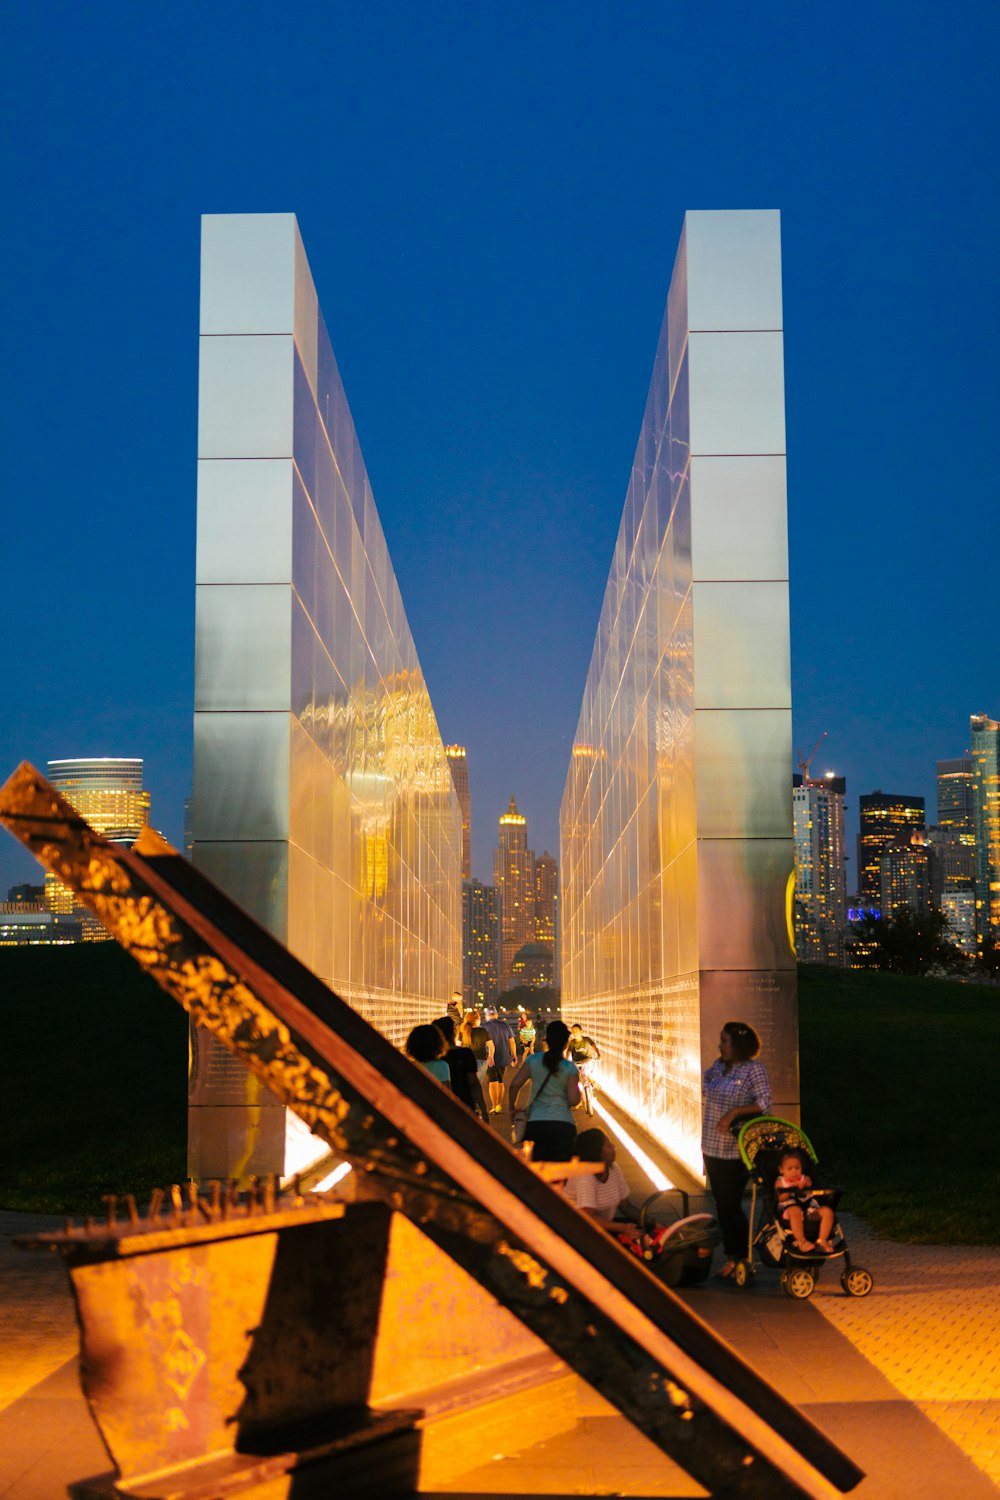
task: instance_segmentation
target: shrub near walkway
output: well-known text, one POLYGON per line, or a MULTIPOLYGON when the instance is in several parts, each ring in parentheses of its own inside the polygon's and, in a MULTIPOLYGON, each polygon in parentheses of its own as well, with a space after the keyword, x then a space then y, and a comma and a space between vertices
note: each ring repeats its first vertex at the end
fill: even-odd
POLYGON ((56 947, 0 948, 0 1207, 31 1211, 100 1213, 102 1193, 148 1195, 151 1188, 182 1180, 185 1171, 187 1019, 183 1011, 113 942, 56 947))
POLYGON ((881 1234, 912 1243, 1000 1244, 1000 989, 995 987, 812 966, 799 967, 802 1122, 819 1156, 823 1180, 845 1186, 844 1208, 862 1215, 881 1234))

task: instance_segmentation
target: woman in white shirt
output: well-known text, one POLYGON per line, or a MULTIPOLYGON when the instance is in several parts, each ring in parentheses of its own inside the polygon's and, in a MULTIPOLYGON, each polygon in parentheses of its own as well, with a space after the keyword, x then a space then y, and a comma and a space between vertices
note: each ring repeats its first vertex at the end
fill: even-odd
MULTIPOLYGON (((565 1187, 566 1194, 576 1206, 609 1228, 629 1196, 629 1191, 624 1175, 615 1162, 616 1151, 614 1143, 600 1128, 592 1128, 578 1134, 576 1142, 576 1154, 580 1161, 603 1163, 603 1171, 595 1175, 569 1177, 565 1187)), ((620 1222, 613 1225, 616 1233, 630 1227, 620 1222)))

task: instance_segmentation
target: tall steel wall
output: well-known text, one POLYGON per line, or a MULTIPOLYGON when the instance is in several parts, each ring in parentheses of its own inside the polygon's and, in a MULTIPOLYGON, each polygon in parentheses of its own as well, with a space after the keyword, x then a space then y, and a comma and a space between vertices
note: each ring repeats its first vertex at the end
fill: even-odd
POLYGON ((746 1019, 760 1031, 778 1112, 798 1117, 798 1074, 795 955, 790 925, 792 880, 791 720, 780 223, 777 211, 688 212, 680 241, 636 455, 591 662, 561 811, 563 1008, 567 1021, 582 1020, 604 1050, 604 1084, 628 1112, 700 1171, 701 1074, 717 1053, 719 1028, 728 1019, 746 1019))
MULTIPOLYGON (((398 1042, 415 1022, 436 1017, 461 981, 461 815, 445 753, 408 625, 359 446, 294 215, 206 215, 202 235, 194 786, 192 817, 195 862, 367 1018, 398 1042)), ((284 1168, 284 1113, 228 1055, 198 1038, 190 1085, 190 1165, 193 1176, 243 1175, 284 1168)))

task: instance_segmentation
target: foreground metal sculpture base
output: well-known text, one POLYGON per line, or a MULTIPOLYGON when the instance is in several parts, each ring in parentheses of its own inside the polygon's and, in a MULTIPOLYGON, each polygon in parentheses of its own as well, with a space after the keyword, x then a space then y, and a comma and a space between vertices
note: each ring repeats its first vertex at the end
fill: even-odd
POLYGON ((133 957, 204 1026, 235 1053, 324 1140, 354 1166, 366 1193, 406 1216, 712 1494, 774 1500, 793 1495, 824 1497, 854 1487, 863 1476, 857 1466, 628 1255, 421 1070, 410 1062, 158 837, 146 836, 129 852, 101 840, 31 766, 22 765, 0 792, 0 820, 82 899, 133 957))

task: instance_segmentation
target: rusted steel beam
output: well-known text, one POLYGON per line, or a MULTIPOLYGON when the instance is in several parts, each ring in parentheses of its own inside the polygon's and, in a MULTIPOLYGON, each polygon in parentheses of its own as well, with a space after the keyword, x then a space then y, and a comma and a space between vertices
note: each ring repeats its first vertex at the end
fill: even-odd
POLYGON ((232 1050, 323 1139, 355 1166, 362 1190, 404 1213, 713 1495, 769 1500, 796 1495, 826 1497, 855 1487, 864 1472, 638 1263, 537 1175, 509 1148, 341 1000, 273 938, 155 835, 144 835, 131 852, 110 845, 93 832, 37 771, 25 763, 0 792, 0 820, 84 901, 122 945, 196 1020, 232 1050))

